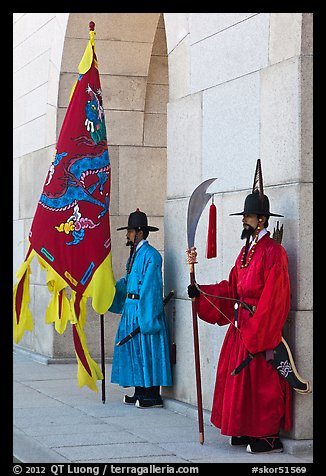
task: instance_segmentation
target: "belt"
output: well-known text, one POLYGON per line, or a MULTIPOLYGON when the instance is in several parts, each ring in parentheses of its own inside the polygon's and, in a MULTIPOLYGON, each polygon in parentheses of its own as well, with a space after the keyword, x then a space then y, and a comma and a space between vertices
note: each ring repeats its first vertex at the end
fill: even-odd
POLYGON ((126 296, 127 298, 134 299, 138 299, 140 298, 139 294, 129 293, 127 293, 126 296))
MULTIPOLYGON (((251 305, 243 302, 244 303, 240 303, 244 309, 250 310, 249 311, 252 316, 253 314, 256 310, 256 306, 255 305, 251 305)), ((238 312, 239 304, 237 301, 234 305, 234 311, 235 327, 238 327, 238 322, 237 324, 238 318, 238 312)))

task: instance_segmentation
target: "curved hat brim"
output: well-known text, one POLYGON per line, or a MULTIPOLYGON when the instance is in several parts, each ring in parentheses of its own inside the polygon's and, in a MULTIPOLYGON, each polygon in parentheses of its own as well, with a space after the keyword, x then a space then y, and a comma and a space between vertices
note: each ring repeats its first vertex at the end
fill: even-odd
MULTIPOLYGON (((153 232, 155 231, 159 231, 159 228, 151 226, 147 226, 145 227, 145 226, 141 228, 143 228, 153 232)), ((134 229, 133 228, 126 226, 125 227, 121 227, 117 229, 117 231, 130 229, 134 229)))
MULTIPOLYGON (((266 216, 266 217, 268 216, 285 217, 282 215, 269 212, 268 213, 256 212, 250 212, 250 214, 254 214, 266 216)), ((229 214, 229 216, 242 215, 247 214, 247 212, 243 211, 244 212, 234 213, 229 214)))

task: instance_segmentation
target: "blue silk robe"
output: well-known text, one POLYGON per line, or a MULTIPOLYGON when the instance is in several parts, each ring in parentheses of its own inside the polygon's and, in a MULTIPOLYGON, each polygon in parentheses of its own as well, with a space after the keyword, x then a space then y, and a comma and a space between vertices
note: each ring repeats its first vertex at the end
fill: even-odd
MULTIPOLYGON (((147 387, 156 386, 172 386, 172 378, 169 343, 168 326, 163 306, 162 263, 162 258, 159 252, 145 240, 137 251, 131 271, 116 283, 116 292, 114 300, 108 311, 121 314, 121 318, 116 337, 115 344, 140 325, 140 332, 122 346, 114 346, 114 352, 111 378, 111 382, 124 387, 135 386, 147 387), (139 299, 126 298, 127 293, 140 295, 139 299)), ((128 269, 128 259, 126 269, 128 269)))

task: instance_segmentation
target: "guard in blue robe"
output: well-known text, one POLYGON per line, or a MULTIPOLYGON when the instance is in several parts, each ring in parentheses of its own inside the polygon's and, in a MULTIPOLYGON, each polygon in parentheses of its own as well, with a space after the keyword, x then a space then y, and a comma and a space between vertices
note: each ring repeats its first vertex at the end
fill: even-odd
POLYGON ((111 383, 116 383, 123 387, 135 387, 134 397, 124 396, 124 403, 133 404, 141 408, 162 407, 163 403, 160 394, 160 386, 172 386, 172 376, 168 325, 163 306, 162 260, 160 253, 146 240, 149 231, 155 231, 159 229, 148 225, 146 214, 137 210, 130 214, 127 227, 118 228, 118 230, 127 229, 127 245, 131 246, 131 253, 126 265, 126 276, 116 282, 116 292, 114 300, 108 311, 122 315, 117 332, 115 343, 119 342, 139 326, 140 332, 123 345, 114 347, 114 352, 111 379, 111 383))

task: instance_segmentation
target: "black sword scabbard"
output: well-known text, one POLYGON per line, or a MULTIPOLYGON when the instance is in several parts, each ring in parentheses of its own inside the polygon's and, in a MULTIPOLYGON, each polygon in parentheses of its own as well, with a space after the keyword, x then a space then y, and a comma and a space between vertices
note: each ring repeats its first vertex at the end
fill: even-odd
POLYGON ((127 342, 140 332, 140 327, 138 327, 134 330, 120 341, 116 344, 116 346, 120 346, 126 343, 127 342))
POLYGON ((255 354, 249 354, 243 362, 241 362, 239 366, 234 369, 231 373, 232 376, 234 376, 238 374, 242 369, 248 365, 255 356, 255 354))
MULTIPOLYGON (((140 327, 138 327, 135 329, 129 334, 117 343, 116 346, 120 346, 126 343, 127 342, 140 332, 140 327)), ((163 306, 165 306, 170 300, 173 296, 175 291, 171 290, 168 295, 163 298, 163 306)))

